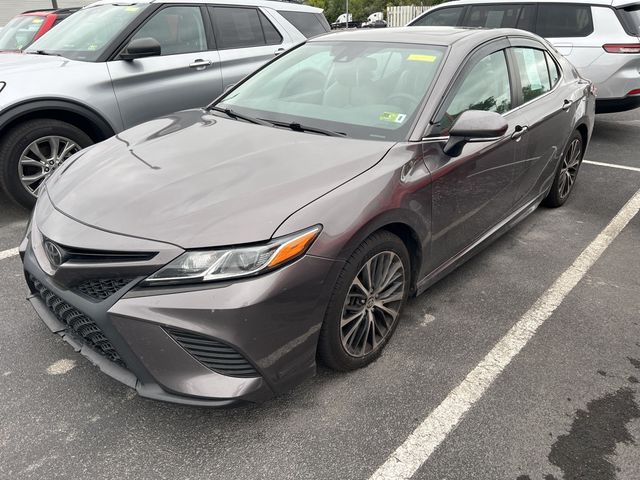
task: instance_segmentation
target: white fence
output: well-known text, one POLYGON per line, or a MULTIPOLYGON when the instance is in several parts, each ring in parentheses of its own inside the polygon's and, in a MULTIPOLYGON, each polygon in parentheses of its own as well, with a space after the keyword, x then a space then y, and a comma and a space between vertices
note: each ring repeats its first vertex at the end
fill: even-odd
POLYGON ((412 5, 410 6, 391 6, 387 8, 387 22, 389 27, 399 27, 404 26, 420 14, 429 10, 432 6, 418 6, 412 5))

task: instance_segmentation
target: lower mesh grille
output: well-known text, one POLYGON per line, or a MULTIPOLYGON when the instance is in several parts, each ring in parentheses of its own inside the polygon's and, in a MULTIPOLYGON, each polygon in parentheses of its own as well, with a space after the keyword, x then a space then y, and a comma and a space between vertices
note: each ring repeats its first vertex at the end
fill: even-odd
POLYGON ((48 289, 40 282, 31 275, 30 279, 45 304, 58 320, 64 324, 74 333, 85 341, 85 343, 114 362, 124 366, 124 363, 117 352, 96 323, 90 318, 63 300, 48 289))
POLYGON ((173 329, 166 329, 170 336, 191 355, 202 364, 211 370, 227 376, 238 377, 258 377, 260 376, 253 366, 239 353, 229 346, 205 336, 173 329))
POLYGON ((105 300, 116 293, 122 288, 129 283, 133 279, 123 278, 113 278, 111 279, 94 279, 85 281, 75 287, 75 290, 93 299, 101 301, 105 300))

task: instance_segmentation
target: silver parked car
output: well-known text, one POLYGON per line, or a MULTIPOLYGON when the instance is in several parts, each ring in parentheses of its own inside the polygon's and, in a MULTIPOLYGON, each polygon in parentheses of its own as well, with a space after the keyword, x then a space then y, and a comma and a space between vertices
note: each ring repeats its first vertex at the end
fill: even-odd
POLYGON ((231 86, 266 62, 307 38, 331 30, 321 9, 291 3, 257 0, 130 0, 125 4, 104 0, 82 9, 31 45, 24 54, 3 54, 0 66, 0 184, 14 200, 26 206, 34 204, 38 188, 51 172, 77 151, 140 123, 172 112, 206 105, 231 86))
POLYGON ((594 82, 598 91, 597 113, 604 113, 628 110, 640 106, 640 2, 636 0, 460 0, 447 3, 432 9, 411 22, 410 26, 460 26, 489 28, 506 27, 517 28, 533 32, 545 38, 576 67, 580 75, 594 82))

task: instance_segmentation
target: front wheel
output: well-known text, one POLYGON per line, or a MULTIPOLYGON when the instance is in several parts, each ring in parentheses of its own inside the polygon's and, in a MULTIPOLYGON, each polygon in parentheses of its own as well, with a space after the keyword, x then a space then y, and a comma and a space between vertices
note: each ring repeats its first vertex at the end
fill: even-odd
POLYGON ((50 119, 37 119, 27 121, 14 127, 5 134, 0 143, 0 184, 14 201, 28 208, 34 206, 37 196, 37 189, 51 174, 57 168, 72 155, 93 143, 90 137, 77 127, 62 121, 50 119))
POLYGON ((563 205, 569 197, 575 183, 583 157, 584 151, 584 147, 582 135, 576 131, 571 138, 555 176, 550 192, 543 201, 543 205, 553 208, 559 207, 563 205))
POLYGON ((389 232, 383 231, 371 236, 360 245, 345 264, 334 289, 321 330, 318 348, 319 358, 330 368, 343 371, 353 370, 368 365, 378 357, 394 332, 409 292, 410 264, 409 255, 403 242, 395 235, 389 232))

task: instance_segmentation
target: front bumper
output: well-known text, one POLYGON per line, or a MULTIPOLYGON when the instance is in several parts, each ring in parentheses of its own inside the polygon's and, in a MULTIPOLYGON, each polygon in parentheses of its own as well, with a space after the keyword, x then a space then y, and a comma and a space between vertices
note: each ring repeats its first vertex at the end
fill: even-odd
MULTIPOLYGON (((90 238, 93 229, 75 222, 71 229, 50 229, 51 219, 40 226, 35 219, 30 237, 21 248, 26 278, 32 293, 28 299, 44 323, 109 376, 135 389, 143 397, 191 405, 226 406, 242 401, 260 402, 288 389, 314 373, 317 340, 334 277, 339 266, 335 261, 308 255, 284 268, 259 277, 234 282, 175 288, 144 289, 135 287, 148 273, 130 279, 128 283, 104 299, 90 298, 76 288, 77 278, 85 279, 93 271, 90 265, 63 264, 53 273, 38 243, 38 237, 43 236, 63 245, 73 245, 72 239, 90 238), (229 374, 229 368, 243 368, 240 375, 229 374), (220 367, 220 360, 230 365, 220 367), (211 355, 216 356, 213 363, 209 362, 211 355)), ((104 265, 100 265, 100 276, 107 274, 131 277, 124 265, 104 265)), ((160 252, 163 263, 179 252, 160 252)), ((63 223, 72 221, 66 217, 57 219, 63 223)), ((53 217, 61 214, 50 210, 53 217)))

